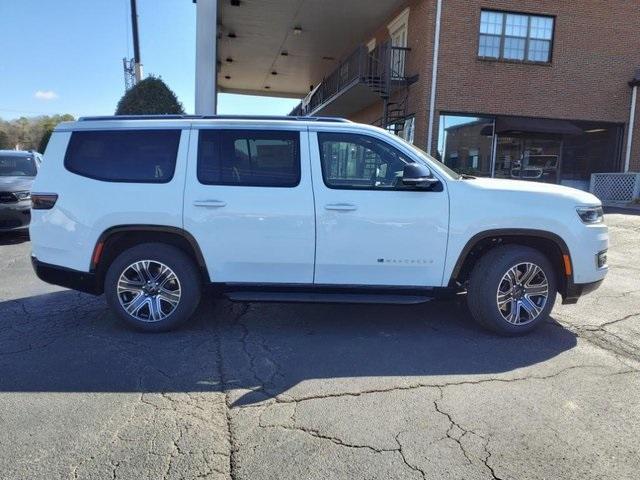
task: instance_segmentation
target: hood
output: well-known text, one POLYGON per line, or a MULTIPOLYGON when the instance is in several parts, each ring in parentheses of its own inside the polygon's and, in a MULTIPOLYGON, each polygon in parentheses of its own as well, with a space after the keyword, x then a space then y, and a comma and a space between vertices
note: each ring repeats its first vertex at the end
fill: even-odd
POLYGON ((477 188, 496 191, 527 194, 528 193, 539 194, 554 197, 572 202, 576 205, 601 205, 601 201, 596 197, 590 193, 581 190, 559 185, 540 182, 505 179, 482 178, 463 180, 477 188))
POLYGON ((30 191, 32 187, 35 177, 16 176, 0 176, 0 191, 8 192, 23 191, 30 191))

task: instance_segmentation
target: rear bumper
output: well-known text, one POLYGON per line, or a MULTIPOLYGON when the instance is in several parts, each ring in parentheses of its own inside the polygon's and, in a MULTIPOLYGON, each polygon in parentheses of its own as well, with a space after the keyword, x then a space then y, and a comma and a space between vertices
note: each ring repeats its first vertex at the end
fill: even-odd
POLYGON ((44 282, 99 296, 102 292, 97 278, 94 273, 78 271, 59 266, 44 263, 37 260, 37 258, 32 256, 31 259, 34 270, 37 276, 44 282))
POLYGON ((562 304, 575 304, 581 296, 585 295, 599 288, 602 283, 605 279, 603 279, 593 282, 580 284, 576 284, 571 281, 567 283, 565 290, 563 293, 563 299, 562 304))

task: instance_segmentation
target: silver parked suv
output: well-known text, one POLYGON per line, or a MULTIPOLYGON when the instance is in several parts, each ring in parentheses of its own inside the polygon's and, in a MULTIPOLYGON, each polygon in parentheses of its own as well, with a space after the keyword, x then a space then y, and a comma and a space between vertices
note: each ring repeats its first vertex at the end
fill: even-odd
POLYGON ((31 198, 30 194, 32 185, 38 171, 42 158, 39 153, 24 151, 0 150, 0 231, 8 231, 28 228, 30 221, 31 198))

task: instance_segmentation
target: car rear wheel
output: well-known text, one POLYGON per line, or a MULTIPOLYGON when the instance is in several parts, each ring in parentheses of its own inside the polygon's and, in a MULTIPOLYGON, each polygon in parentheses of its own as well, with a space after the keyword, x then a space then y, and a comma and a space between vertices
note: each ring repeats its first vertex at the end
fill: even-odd
POLYGON ((492 249, 477 262, 470 276, 467 297, 469 308, 475 320, 483 326, 503 335, 516 335, 528 333, 547 319, 554 304, 557 292, 556 273, 547 257, 539 251, 529 247, 518 245, 508 245, 492 249))
POLYGON ((120 254, 109 267, 105 279, 105 292, 109 306, 126 324, 142 331, 153 332, 167 331, 176 328, 190 318, 199 304, 201 293, 201 280, 198 269, 190 257, 176 247, 158 243, 148 243, 133 247, 120 254))

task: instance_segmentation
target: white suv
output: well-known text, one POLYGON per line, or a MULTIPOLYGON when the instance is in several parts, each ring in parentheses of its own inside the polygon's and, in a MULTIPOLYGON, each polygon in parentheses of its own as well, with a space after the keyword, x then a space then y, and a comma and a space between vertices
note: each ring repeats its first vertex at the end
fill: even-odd
POLYGON ((34 185, 31 231, 34 269, 42 280, 94 294, 104 293, 111 308, 127 323, 148 332, 172 329, 192 316, 205 286, 235 301, 386 303, 402 304, 419 303, 445 293, 467 292, 469 307, 477 322, 501 334, 526 333, 547 318, 559 291, 565 303, 575 303, 579 296, 599 286, 607 272, 608 234, 599 200, 591 194, 561 186, 513 180, 484 179, 458 175, 423 152, 380 129, 337 119, 322 118, 212 117, 158 117, 95 117, 58 125, 48 145, 42 170, 34 185))

